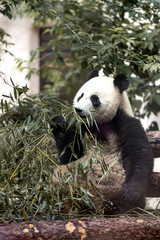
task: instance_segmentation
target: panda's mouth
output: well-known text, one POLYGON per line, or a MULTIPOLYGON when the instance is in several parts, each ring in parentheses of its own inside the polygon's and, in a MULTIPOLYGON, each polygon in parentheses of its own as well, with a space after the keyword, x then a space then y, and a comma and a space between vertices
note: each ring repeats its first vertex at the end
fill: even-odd
POLYGON ((82 114, 82 110, 79 108, 75 107, 74 109, 77 114, 80 115, 82 114))
POLYGON ((82 115, 83 116, 79 115, 79 117, 85 121, 86 121, 86 116, 82 115))
POLYGON ((81 119, 86 120, 86 115, 77 114, 77 116, 81 119))

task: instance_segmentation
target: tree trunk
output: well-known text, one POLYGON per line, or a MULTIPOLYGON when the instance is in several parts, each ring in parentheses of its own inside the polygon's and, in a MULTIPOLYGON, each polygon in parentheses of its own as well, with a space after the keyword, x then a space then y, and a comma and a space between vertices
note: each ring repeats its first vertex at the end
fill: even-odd
POLYGON ((153 239, 160 239, 160 219, 155 217, 156 218, 136 218, 127 217, 123 218, 89 218, 75 219, 67 221, 61 221, 47 222, 43 221, 31 223, 14 223, 7 225, 0 225, 0 240, 30 240, 34 239, 41 240, 68 240, 76 239, 85 240, 113 240, 117 239, 119 240, 128 239, 132 240, 133 239, 139 240, 146 239, 144 240, 153 239))

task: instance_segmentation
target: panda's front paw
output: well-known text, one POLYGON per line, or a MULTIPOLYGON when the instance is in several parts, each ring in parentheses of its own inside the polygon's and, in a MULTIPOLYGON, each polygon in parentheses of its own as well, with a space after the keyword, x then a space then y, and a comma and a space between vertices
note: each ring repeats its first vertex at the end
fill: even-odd
POLYGON ((58 130, 56 129, 62 130, 60 131, 66 130, 67 124, 64 118, 65 117, 59 116, 57 116, 53 118, 52 123, 50 123, 50 125, 53 130, 58 130))
POLYGON ((110 200, 109 200, 105 202, 104 205, 104 211, 105 215, 113 215, 119 213, 119 209, 117 205, 113 202, 110 200))
POLYGON ((55 137, 61 138, 64 134, 66 130, 67 126, 67 122, 65 121, 64 117, 60 116, 55 116, 57 117, 53 118, 52 123, 50 123, 50 127, 52 128, 52 131, 55 137))

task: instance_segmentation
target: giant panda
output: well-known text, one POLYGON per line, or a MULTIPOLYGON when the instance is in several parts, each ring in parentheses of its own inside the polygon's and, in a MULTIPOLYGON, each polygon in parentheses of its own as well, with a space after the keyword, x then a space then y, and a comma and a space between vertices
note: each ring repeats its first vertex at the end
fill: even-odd
MULTIPOLYGON (((129 86, 129 80, 124 74, 118 75, 114 78, 107 77, 95 69, 90 75, 87 82, 78 90, 73 101, 73 108, 78 120, 80 123, 80 129, 78 132, 76 123, 70 124, 61 116, 56 116, 51 124, 52 130, 56 143, 60 164, 61 166, 57 169, 56 176, 67 174, 72 174, 70 178, 70 184, 74 184, 74 177, 78 175, 78 182, 79 186, 88 191, 94 203, 95 208, 102 208, 104 214, 123 214, 127 212, 132 212, 133 208, 142 209, 145 207, 145 193, 150 175, 151 175, 153 167, 153 155, 144 130, 139 120, 134 117, 132 111, 127 95, 125 91, 129 86), (87 137, 92 140, 86 150, 82 143, 87 137), (77 170, 82 168, 88 174, 84 175, 80 170, 77 170)), ((54 185, 58 182, 57 178, 53 177, 54 185)))

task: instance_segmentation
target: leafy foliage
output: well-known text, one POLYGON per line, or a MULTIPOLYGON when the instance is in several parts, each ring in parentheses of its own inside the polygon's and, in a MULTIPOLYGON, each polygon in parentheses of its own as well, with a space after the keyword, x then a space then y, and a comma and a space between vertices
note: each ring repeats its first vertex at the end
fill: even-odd
POLYGON ((2 1, 1 2, 0 9, 0 13, 1 13, 5 16, 6 16, 10 19, 12 19, 13 15, 13 9, 15 8, 19 1, 17 0, 10 1, 4 0, 2 1))
POLYGON ((27 1, 12 1, 3 1, 3 8, 2 13, 6 15, 12 13, 12 9, 16 7, 19 14, 28 14, 29 17, 34 17, 35 24, 50 24, 50 27, 45 29, 43 34, 49 33, 51 37, 48 46, 42 47, 32 52, 28 67, 26 62, 18 61, 18 65, 22 69, 27 67, 29 71, 27 75, 28 78, 37 71, 30 67, 30 63, 38 58, 41 52, 49 47, 51 59, 47 61, 48 53, 43 58, 43 63, 46 58, 46 60, 40 68, 43 77, 48 81, 53 83, 55 91, 59 92, 62 88, 64 93, 71 99, 87 72, 93 68, 103 68, 106 74, 113 76, 118 73, 124 73, 130 76, 132 85, 129 92, 130 97, 136 115, 141 117, 148 116, 152 113, 157 114, 159 111, 160 103, 159 80, 160 76, 159 72, 160 66, 159 48, 160 26, 160 8, 158 0, 141 1, 133 0, 132 1, 120 0, 115 1, 97 0, 82 1, 72 0, 73 1, 64 0, 58 1, 54 0, 40 1, 42 0, 27 1), (72 52, 64 60, 63 53, 66 48, 72 52), (139 113, 143 102, 146 102, 143 114, 139 113), (142 97, 137 100, 136 95, 142 97))
POLYGON ((107 75, 114 75, 122 72, 131 77, 132 83, 132 87, 129 94, 130 94, 132 102, 136 115, 143 117, 145 115, 150 116, 151 112, 157 114, 159 110, 160 96, 159 89, 156 83, 160 76, 159 73, 160 66, 159 47, 160 25, 159 26, 160 9, 158 1, 103 1, 91 1, 47 1, 48 4, 53 4, 52 11, 49 11, 48 6, 44 7, 40 4, 38 9, 33 7, 34 12, 36 12, 36 23, 41 21, 43 16, 44 23, 47 17, 44 13, 44 8, 49 16, 54 17, 54 26, 44 31, 45 34, 48 30, 53 39, 48 44, 54 54, 53 60, 45 63, 41 71, 47 74, 47 78, 56 83, 54 76, 58 68, 59 77, 58 82, 62 82, 61 86, 67 87, 69 94, 74 94, 72 89, 81 81, 82 69, 103 68, 107 75), (62 49, 66 47, 71 48, 71 54, 68 58, 64 59, 62 49), (139 112, 143 101, 146 102, 143 115, 139 112), (70 65, 68 75, 61 72, 70 65), (138 105, 135 95, 142 97, 138 105), (56 71, 54 66, 57 66, 56 71), (39 10, 39 16, 37 12, 39 10))
POLYGON ((59 114, 60 109, 66 110, 65 104, 57 101, 56 95, 45 95, 42 93, 36 96, 30 96, 27 94, 28 90, 27 86, 23 87, 15 86, 12 79, 13 93, 6 97, 11 101, 1 100, 1 109, 3 113, 0 118, 0 134, 2 140, 0 146, 0 173, 0 215, 1 219, 13 219, 22 220, 22 218, 26 220, 31 216, 33 217, 37 214, 43 213, 47 218, 54 217, 54 212, 52 207, 55 200, 50 184, 54 169, 57 164, 57 160, 55 157, 55 145, 52 137, 50 137, 51 133, 49 122, 55 114, 59 114))
MULTIPOLYGON (((40 216, 44 217, 49 220, 54 219, 58 215, 57 217, 78 216, 89 209, 95 215, 103 213, 103 208, 101 211, 95 207, 92 201, 94 196, 86 189, 87 183, 88 165, 92 165, 91 160, 87 162, 83 165, 79 164, 75 171, 69 170, 67 174, 62 171, 57 158, 55 145, 49 124, 54 116, 61 112, 65 117, 70 119, 71 125, 74 118, 71 109, 62 102, 57 100, 57 96, 53 94, 47 95, 43 93, 33 96, 28 94, 28 90, 27 86, 21 87, 15 85, 11 79, 11 85, 13 88, 13 93, 8 96, 4 95, 4 97, 9 99, 9 102, 5 100, 1 100, 1 109, 3 113, 0 117, 0 133, 2 141, 0 145, 0 210, 0 220, 5 222, 15 220, 17 221, 26 220, 40 216), (86 186, 79 186, 79 175, 82 175, 86 180, 86 186), (53 185, 53 175, 57 180, 56 185, 53 185), (60 169, 60 175, 57 175, 57 169, 60 169)), ((89 148, 90 137, 83 139, 85 146, 89 148)), ((102 197, 98 192, 100 201, 102 197)), ((99 151, 98 145, 95 151, 99 151)), ((99 191, 93 186, 94 190, 99 191)), ((101 163, 104 170, 104 164, 101 163)), ((77 129, 81 126, 77 125, 77 129)), ((70 147, 73 148, 72 144, 70 147)))

